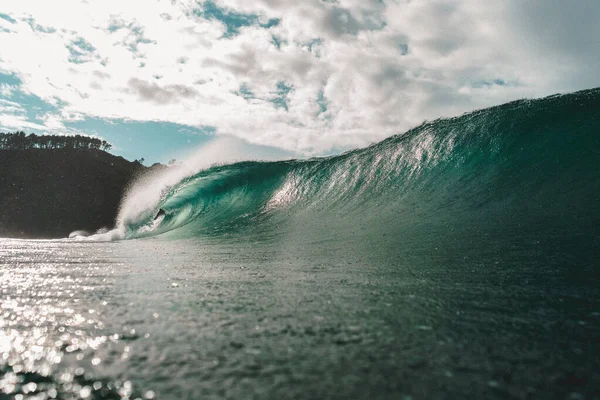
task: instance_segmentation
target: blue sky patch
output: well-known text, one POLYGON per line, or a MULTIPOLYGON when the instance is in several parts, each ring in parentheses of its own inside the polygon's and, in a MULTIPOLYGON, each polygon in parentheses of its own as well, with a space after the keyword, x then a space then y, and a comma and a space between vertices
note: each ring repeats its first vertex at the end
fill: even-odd
POLYGON ((328 105, 329 103, 327 99, 325 98, 323 89, 318 92, 317 103, 319 106, 320 110, 319 114, 325 113, 328 109, 328 105))
POLYGON ((36 95, 26 94, 21 91, 15 91, 9 100, 17 103, 21 105, 25 111, 25 114, 30 122, 38 123, 43 125, 43 116, 50 113, 55 113, 59 111, 59 107, 46 102, 37 96, 36 95))
POLYGON ((398 45, 399 51, 400 49, 400 54, 403 55, 403 56, 408 54, 408 49, 409 51, 408 45, 404 43, 402 43, 398 45))
POLYGON ((285 82, 281 81, 276 84, 275 98, 270 101, 275 105, 275 108, 283 108, 288 112, 288 107, 287 98, 288 94, 293 90, 293 86, 287 85, 285 82))
POLYGON ((138 52, 138 44, 146 44, 157 43, 154 41, 149 39, 144 36, 144 29, 140 26, 132 23, 128 27, 131 31, 132 35, 134 36, 134 40, 127 44, 130 50, 130 51, 137 54, 138 52))
POLYGON ((33 30, 38 32, 47 33, 55 33, 56 29, 52 27, 45 27, 36 23, 34 18, 29 17, 31 18, 26 18, 22 20, 26 22, 27 22, 31 28, 33 30))
POLYGON ((319 38, 315 38, 305 44, 305 45, 308 49, 308 50, 312 52, 313 48, 316 46, 320 46, 322 44, 322 40, 319 38))
POLYGON ((282 39, 277 35, 272 35, 272 40, 271 42, 277 49, 281 49, 282 45, 287 45, 288 42, 287 41, 282 39))
POLYGON ((242 84, 238 92, 236 92, 237 95, 242 97, 247 100, 254 99, 257 97, 254 94, 245 83, 243 84, 242 84))
POLYGON ((7 21, 13 24, 15 24, 17 21, 13 19, 13 18, 6 14, 0 13, 0 19, 6 20, 7 21))
MULTIPOLYGON (((43 124, 43 120, 42 117, 47 114, 56 113, 67 104, 58 100, 54 105, 47 102, 35 95, 26 93, 18 89, 21 84, 21 82, 19 78, 13 75, 0 74, 0 83, 8 84, 17 87, 17 89, 12 92, 10 96, 0 96, 0 97, 20 105, 24 112, 18 114, 26 116, 27 120, 32 123, 43 124)), ((35 132, 39 134, 44 132, 35 132)))
POLYGON ((235 36, 239 34, 240 28, 251 26, 259 26, 266 29, 276 26, 280 23, 280 19, 270 19, 265 23, 260 23, 260 16, 257 14, 246 14, 223 8, 218 6, 212 0, 208 0, 203 3, 203 7, 193 11, 195 15, 202 17, 208 20, 216 20, 223 23, 226 27, 226 31, 224 35, 227 38, 235 36))
POLYGON ((186 152, 209 142, 214 139, 216 130, 212 127, 203 127, 199 128, 164 122, 143 122, 118 119, 86 118, 80 121, 66 122, 65 126, 88 135, 98 136, 110 142, 113 146, 111 153, 122 156, 129 160, 145 158, 145 165, 150 165, 156 162, 166 163, 169 159, 174 158, 180 159, 186 152))
POLYGON ((131 53, 139 57, 140 56, 138 46, 141 44, 156 44, 156 41, 149 39, 145 36, 145 32, 144 28, 135 22, 127 23, 121 19, 113 18, 107 28, 109 33, 114 33, 121 29, 126 29, 130 31, 128 36, 121 44, 127 47, 131 53))
POLYGON ((68 59, 69 62, 77 64, 81 64, 86 62, 90 62, 93 54, 97 49, 84 39, 81 37, 79 37, 66 46, 69 51, 70 55, 68 59))
POLYGON ((5 84, 13 86, 18 86, 22 84, 22 82, 20 78, 15 74, 5 74, 1 72, 0 73, 0 84, 5 84))

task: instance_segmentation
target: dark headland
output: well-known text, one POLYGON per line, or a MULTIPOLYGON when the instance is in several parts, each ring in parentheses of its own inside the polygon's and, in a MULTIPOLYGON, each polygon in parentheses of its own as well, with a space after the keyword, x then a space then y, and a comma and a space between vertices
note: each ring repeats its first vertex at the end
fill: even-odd
POLYGON ((132 162, 109 153, 110 144, 99 139, 80 136, 26 136, 22 131, 14 134, 0 134, 0 237, 25 238, 56 238, 67 237, 73 230, 84 230, 93 232, 104 227, 113 228, 122 196, 132 179, 148 170, 140 161, 132 162))

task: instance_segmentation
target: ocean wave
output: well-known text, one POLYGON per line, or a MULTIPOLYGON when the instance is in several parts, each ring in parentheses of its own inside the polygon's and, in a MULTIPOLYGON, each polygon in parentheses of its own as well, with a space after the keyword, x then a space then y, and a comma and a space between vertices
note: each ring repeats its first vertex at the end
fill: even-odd
MULTIPOLYGON (((452 118, 427 122, 405 134, 394 136, 369 147, 326 158, 263 162, 243 162, 209 167, 194 173, 177 174, 153 192, 152 201, 132 202, 141 205, 122 209, 115 237, 128 239, 151 236, 178 237, 211 236, 267 232, 272 236, 300 229, 304 234, 324 237, 334 232, 341 241, 348 237, 385 237, 401 240, 409 232, 461 228, 475 233, 482 232, 492 226, 501 226, 503 232, 532 229, 570 229, 574 227, 590 227, 599 222, 600 180, 600 88, 537 100, 522 100, 452 118), (161 209, 161 218, 155 218, 161 209)), ((131 190, 129 198, 149 199, 147 192, 131 190)), ((146 181, 141 187, 152 187, 152 181, 146 181)))

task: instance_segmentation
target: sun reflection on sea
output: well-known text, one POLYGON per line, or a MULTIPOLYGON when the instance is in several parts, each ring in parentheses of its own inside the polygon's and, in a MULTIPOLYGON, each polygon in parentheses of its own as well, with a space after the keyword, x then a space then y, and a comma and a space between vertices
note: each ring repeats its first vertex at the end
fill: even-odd
MULTIPOLYGON (((106 330, 103 319, 108 303, 102 298, 113 280, 112 275, 118 264, 113 263, 107 268, 102 260, 85 260, 82 252, 62 253, 60 243, 7 240, 0 239, 0 395, 10 395, 16 399, 95 398, 153 398, 157 395, 150 389, 142 394, 130 380, 107 379, 106 369, 114 368, 114 362, 128 359, 131 348, 122 338, 131 338, 131 332, 111 332, 106 330)), ((85 251, 84 246, 75 250, 85 251)))

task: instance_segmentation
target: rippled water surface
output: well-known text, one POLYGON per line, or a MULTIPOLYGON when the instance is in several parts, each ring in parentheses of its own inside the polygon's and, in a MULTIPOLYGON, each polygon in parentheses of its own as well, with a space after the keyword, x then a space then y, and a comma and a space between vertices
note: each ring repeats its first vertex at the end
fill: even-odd
POLYGON ((2 318, 0 328, 0 387, 6 398, 147 398, 182 399, 219 398, 390 398, 597 398, 599 386, 600 306, 598 287, 554 268, 541 272, 513 260, 523 259, 519 246, 500 256, 491 245, 489 254, 458 248, 451 252, 439 250, 431 243, 424 245, 416 258, 415 247, 393 259, 381 259, 356 245, 354 253, 328 242, 312 243, 311 250, 283 246, 273 240, 195 240, 163 241, 156 239, 106 243, 0 240, 2 318))

